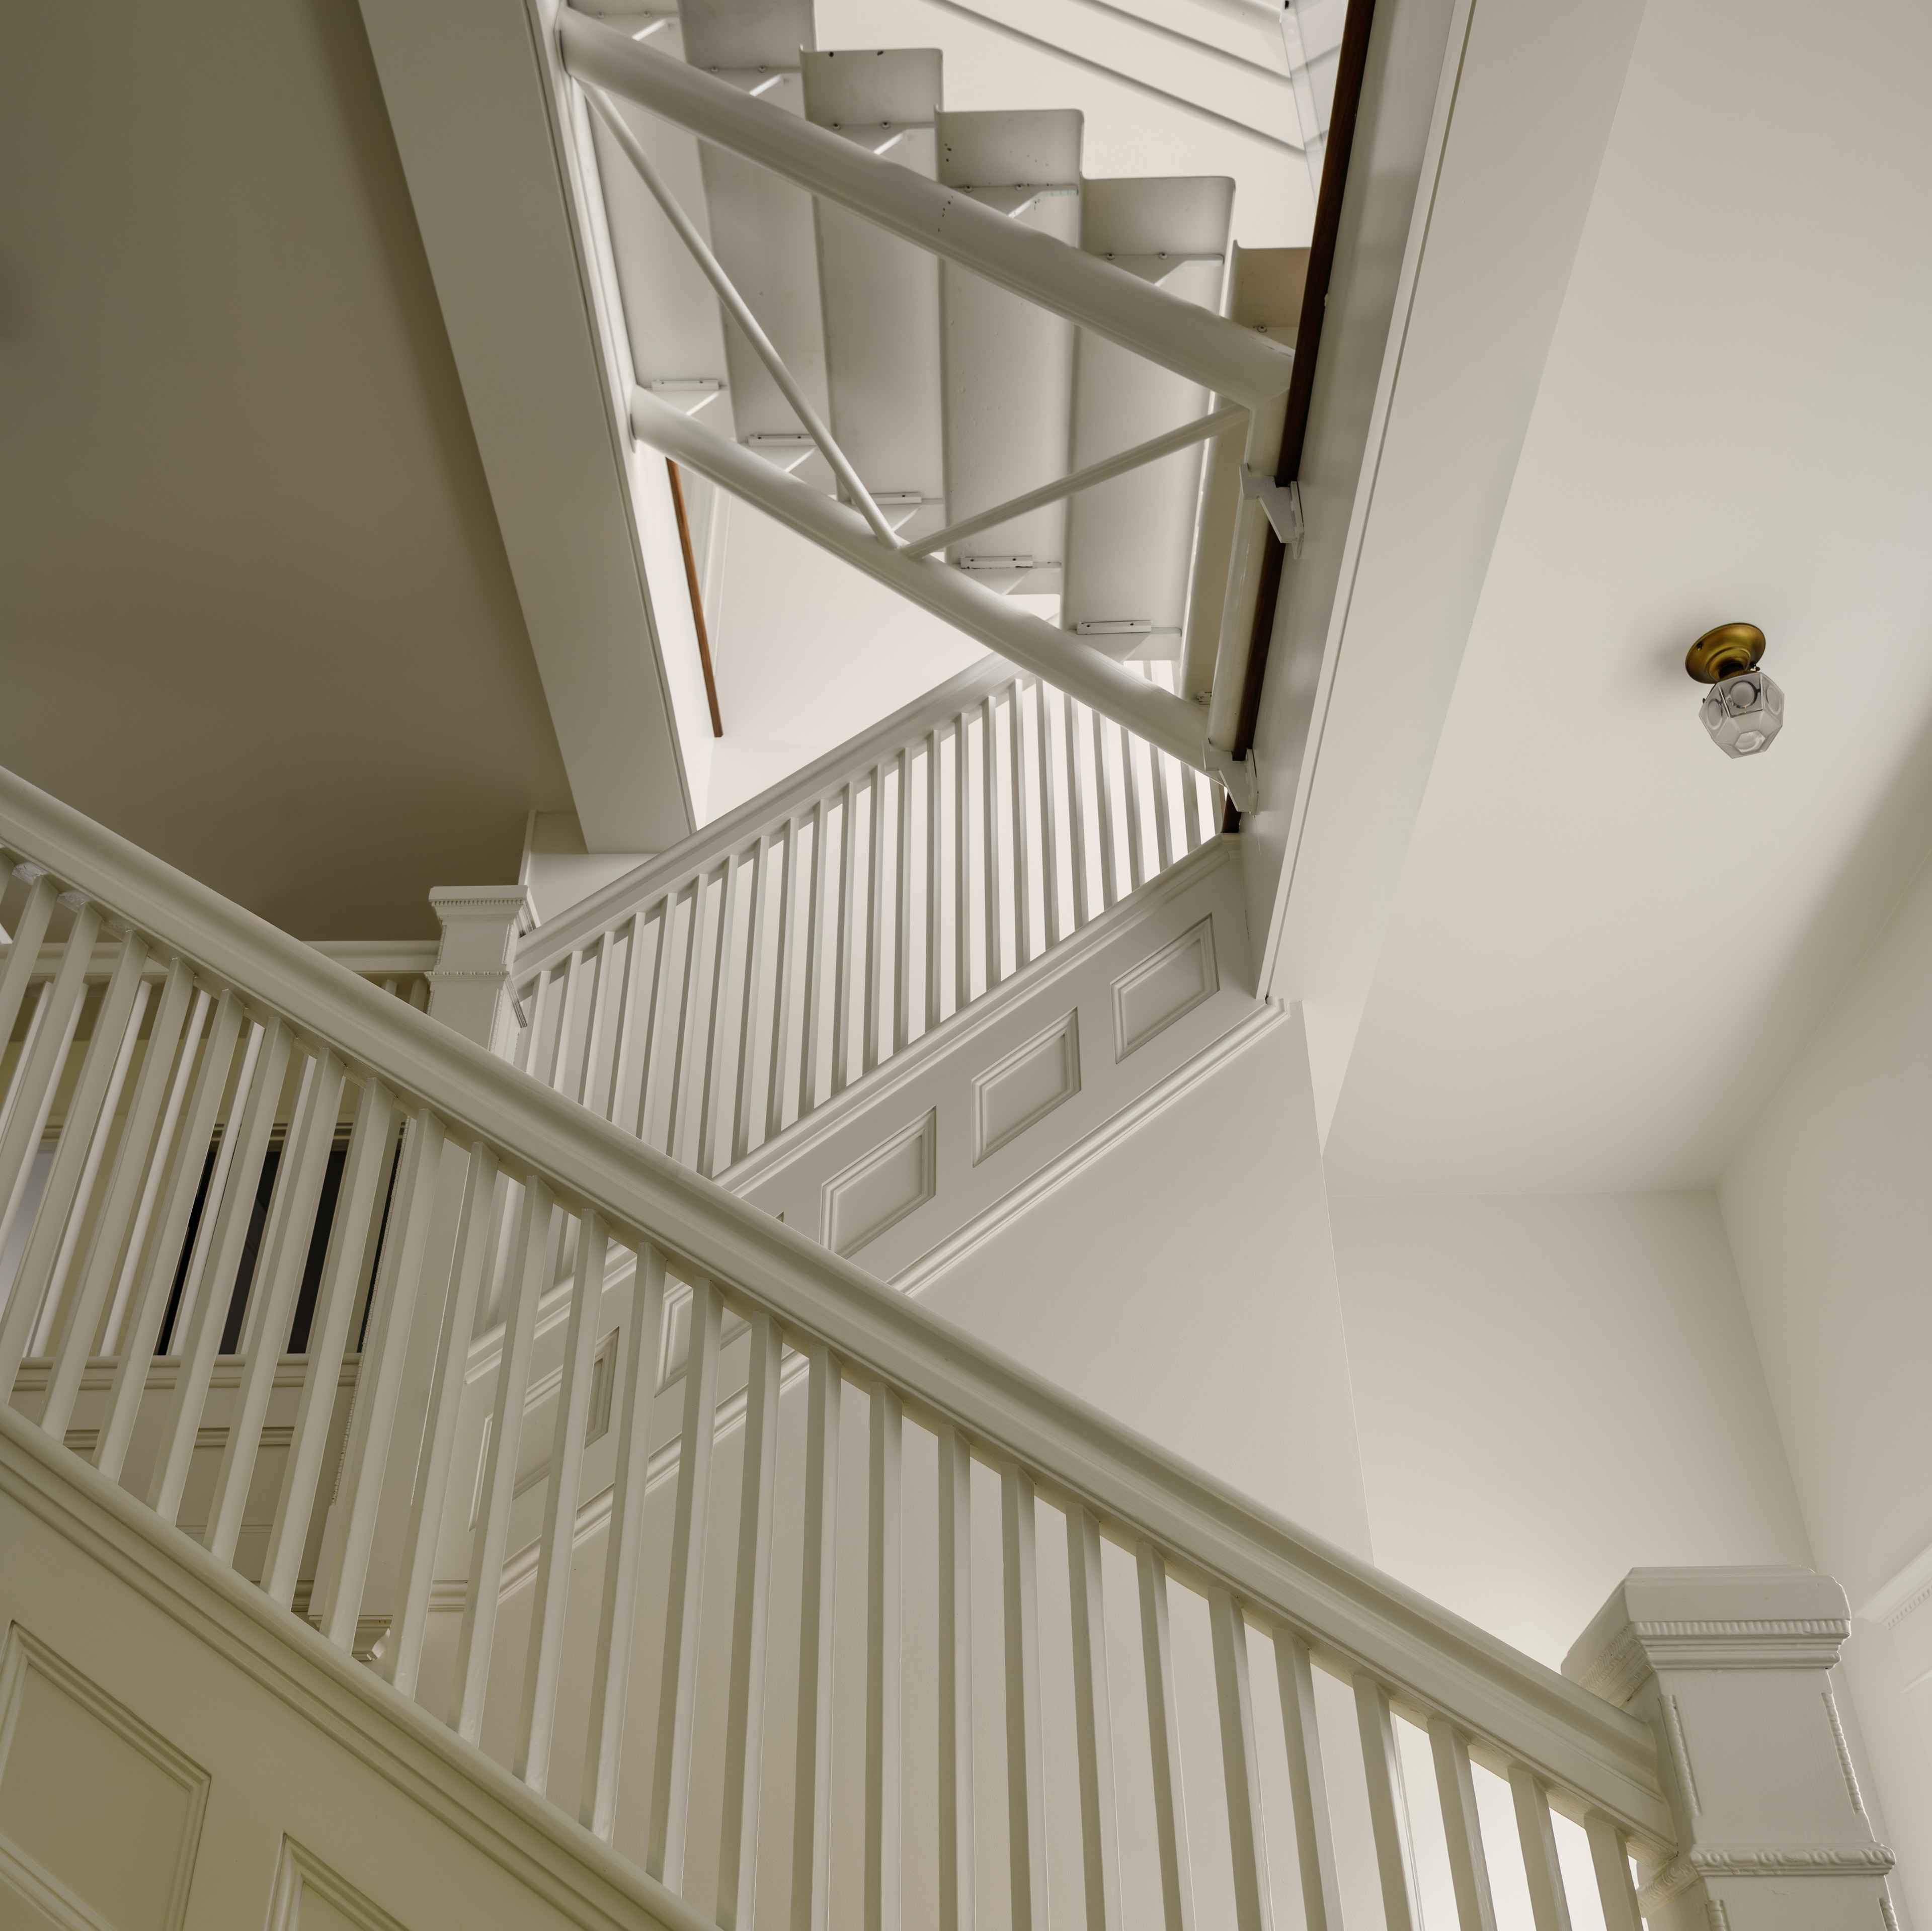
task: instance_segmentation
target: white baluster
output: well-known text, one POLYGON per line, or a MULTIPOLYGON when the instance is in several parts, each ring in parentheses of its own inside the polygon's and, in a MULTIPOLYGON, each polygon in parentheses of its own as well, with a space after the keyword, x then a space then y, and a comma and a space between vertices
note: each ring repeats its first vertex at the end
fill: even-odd
POLYGON ((982 744, 982 895, 985 920, 986 988, 989 993, 1000 981, 1002 960, 996 708, 994 695, 989 691, 982 700, 981 724, 982 744))
POLYGON ((139 1021, 136 1005, 147 951, 145 941, 131 931, 127 936, 101 1003, 14 1285, 12 1298, 0 1327, 0 1398, 13 1387, 20 1365, 37 1328, 52 1329, 69 1257, 86 1213, 92 1177, 98 1167, 139 1021))
POLYGON ((1190 852, 1198 848, 1207 835, 1203 820, 1202 791, 1204 781, 1198 774, 1183 766, 1180 772, 1187 849, 1190 852))
MULTIPOLYGON (((172 961, 162 983, 98 1217, 82 1269, 80 1285, 52 1374, 42 1426, 57 1439, 64 1437, 88 1360, 104 1329, 104 1309, 120 1271, 131 1224, 140 1203, 158 1118, 172 1086, 178 1099, 186 1083, 172 1081, 175 1054, 194 995, 191 970, 178 958, 172 961)), ((129 1030, 130 1040, 138 1030, 138 1018, 129 1030)), ((139 1230, 132 1237, 137 1249, 142 1236, 139 1230)))
POLYGON ((820 1342, 809 1347, 802 1538, 798 1707, 796 1721, 790 1931, 826 1931, 829 1920, 830 1832, 832 1806, 834 1636, 836 1574, 836 1530, 842 1375, 836 1357, 820 1342))
POLYGON ((1122 1921, 1113 1750, 1108 1678, 1101 1543, 1098 1522, 1090 1511, 1076 1503, 1066 1510, 1066 1528, 1074 1678, 1076 1734, 1081 1794, 1084 1898, 1088 1931, 1112 1931, 1122 1921))
POLYGON ((1093 916, 1088 867, 1088 814, 1080 752, 1080 739, 1075 701, 1070 694, 1063 693, 1064 742, 1069 785, 1070 815, 1069 833, 1072 868, 1073 929, 1078 929, 1093 916))
POLYGON ((868 832, 867 902, 863 988, 863 1027, 860 1058, 861 1073, 869 1073, 878 1064, 878 1047, 882 997, 884 919, 884 766, 875 763, 871 772, 868 832))
POLYGON ((1522 1764, 1510 1764, 1509 1778, 1536 1931, 1570 1931, 1570 1921, 1557 1854, 1546 1792, 1534 1773, 1522 1764))
POLYGON ((892 1052, 903 1051, 910 1037, 911 968, 912 800, 910 747, 901 746, 897 755, 892 1030, 892 1052))
MULTIPOLYGON (((650 972, 644 960, 646 943, 646 913, 640 909, 630 917, 622 977, 614 990, 610 1084, 600 1111, 607 1120, 616 1124, 639 1042, 640 1012, 647 1026, 650 972)), ((654 960, 658 949, 653 944, 652 952, 654 960)))
POLYGON ((1466 1741, 1448 1717, 1438 1715, 1430 1719, 1429 1732, 1460 1931, 1496 1931, 1496 1918, 1466 1741))
POLYGON ((1420 1915, 1402 1775, 1388 1694, 1381 1684, 1364 1674, 1357 1675, 1354 1685, 1377 1864, 1387 1931, 1420 1931, 1420 1915))
POLYGON ((842 789, 840 862, 837 918, 836 950, 832 993, 833 1009, 832 1055, 830 1090, 835 1095, 844 1089, 850 1077, 850 1018, 853 985, 852 961, 854 947, 856 786, 848 781, 842 789))
POLYGON ((1096 811, 1099 820, 1102 906, 1111 907, 1120 896, 1116 853, 1116 830, 1112 775, 1108 768, 1106 748, 1106 728, 1101 715, 1096 710, 1090 713, 1096 811))
POLYGON ((1227 1798, 1237 1925, 1240 1931, 1271 1931, 1272 1902, 1251 1696, 1246 1623, 1240 1606, 1229 1591, 1217 1587, 1208 1597, 1216 1687, 1219 1726, 1227 1798))
POLYGON ((308 1064, 295 1109, 295 1123, 282 1151, 241 1342, 246 1360, 235 1399, 208 1512, 208 1547, 224 1564, 233 1560, 258 1454, 260 1435, 286 1344, 311 1241, 346 1077, 341 1060, 326 1048, 308 1064))
POLYGON ((1009 815, 1012 830, 1014 859, 1012 878, 1016 970, 1028 963, 1032 956, 1030 910, 1030 853, 1025 805, 1023 708, 1022 685, 1016 678, 1009 687, 1008 707, 1010 744, 1009 815))
MULTIPOLYGON (((52 986, 42 997, 36 1033, 21 1055, 4 1128, 0 1128, 0 1252, 3 1252, 25 1192, 29 1165, 42 1141, 86 998, 86 976, 102 916, 98 909, 72 894, 61 899, 73 912, 73 925, 52 986)), ((0 1399, 10 1399, 11 1381, 0 1387, 0 1399)), ((29 1323, 36 1307, 22 1318, 29 1323)))
POLYGON ((863 1922, 866 1931, 897 1931, 901 1907, 902 1477, 902 1404, 897 1393, 875 1379, 869 1392, 868 1595, 863 1922))
POLYGON ((936 727, 928 733, 926 741, 926 818, 925 901, 926 919, 925 939, 926 996, 924 1030, 929 1032, 940 1023, 942 1012, 943 916, 943 796, 940 733, 936 727))
POLYGON ((776 1487, 781 1336, 772 1316, 760 1310, 752 1316, 726 1728, 716 1924, 724 1931, 752 1920, 757 1873, 772 1512, 776 1487))
POLYGON ((525 1180, 508 1283, 495 1387, 456 1662, 450 1723, 466 1741, 477 1743, 481 1736, 528 1389, 537 1306, 542 1294, 554 1201, 549 1186, 534 1174, 525 1180))
MULTIPOLYGON (((726 1163, 725 1150, 730 1145, 730 1126, 726 1114, 736 1088, 725 1075, 728 990, 734 958, 742 853, 734 850, 725 862, 711 965, 704 1084, 700 1098, 698 1156, 698 1171, 713 1177, 726 1163)), ((762 839, 754 849, 762 850, 762 839)))
POLYGON ((790 1051, 790 1019, 794 973, 794 956, 798 945, 794 912, 797 882, 797 859, 801 820, 795 817, 787 820, 784 828, 784 859, 781 876, 771 1011, 770 1067, 767 1078, 764 1137, 769 1140, 782 1130, 790 1051))
POLYGON ((655 940, 650 962, 649 999, 644 1038, 638 1048, 638 1088, 635 1117, 635 1137, 649 1144, 652 1102, 660 1087, 659 1063, 665 1032, 665 1009, 674 979, 671 961, 676 934, 678 899, 676 894, 668 894, 658 902, 655 940))
POLYGON ((1034 680, 1038 754, 1039 811, 1041 827, 1044 943, 1049 948, 1057 944, 1063 935, 1060 892, 1060 848, 1056 780, 1052 755, 1048 691, 1044 680, 1034 680))
POLYGON ((1158 872, 1164 873, 1174 862, 1169 792, 1172 761, 1159 748, 1150 745, 1147 748, 1152 789, 1158 872))
POLYGON ((1342 1919, 1310 1653, 1307 1645, 1289 1629, 1277 1628, 1274 1637, 1278 1684, 1286 1745, 1306 1931, 1342 1931, 1342 1919))
POLYGON ((1594 1810, 1586 1815, 1584 1826, 1589 1845, 1604 1913, 1605 1931, 1643 1931, 1624 1834, 1613 1820, 1594 1810))
POLYGON ((1146 879, 1142 820, 1143 801, 1137 742, 1124 724, 1118 727, 1122 790, 1126 817, 1130 889, 1137 889, 1146 879))
POLYGON ((563 1092, 566 1088, 584 974, 584 951, 573 948, 564 963, 554 1036, 549 1045, 546 1069, 539 1075, 554 1091, 563 1092))
POLYGON ((774 834, 761 834, 754 842, 745 969, 740 997, 730 1132, 723 1142, 730 1148, 727 1164, 742 1158, 748 1147, 756 1072, 758 1019, 761 1006, 760 979, 764 967, 769 863, 774 834))
POLYGON ((151 1231, 142 1259, 131 1308, 119 1341, 119 1357, 110 1392, 96 1465, 112 1479, 118 1480, 139 1409, 223 1094, 226 1085, 242 1019, 242 1004, 232 991, 224 991, 217 1003, 206 1045, 201 1053, 178 1132, 169 1154, 157 1201, 158 1225, 151 1231))
POLYGON ((971 1003, 972 924, 970 877, 971 823, 968 718, 963 710, 956 717, 954 730, 954 828, 955 865, 954 887, 954 1011, 959 1011, 971 1003))
POLYGON ((58 886, 52 876, 38 867, 22 865, 13 868, 8 878, 16 874, 29 882, 27 897, 12 934, 12 940, 4 967, 0 967, 0 1040, 9 1039, 37 965, 39 954, 58 895, 58 886))
POLYGON ((398 1606, 383 1663, 390 1681, 406 1697, 415 1696, 428 1618, 438 1541, 449 1487, 454 1437, 478 1300, 489 1257, 489 1237, 499 1183, 497 1156, 486 1144, 472 1141, 448 1279, 408 1519, 398 1573, 398 1606))
POLYGON ((576 1099, 582 1104, 608 1116, 608 1109, 597 1097, 604 1054, 602 1047, 607 1008, 610 1005, 612 965, 615 929, 608 928, 598 937, 594 957, 592 990, 586 1003, 584 1050, 580 1070, 576 1082, 576 1099))
POLYGON ((580 1219, 572 1297, 549 1462, 549 1474, 532 1609, 514 1768, 530 1789, 542 1795, 548 1788, 592 1375, 594 1351, 601 1320, 608 1243, 608 1228, 596 1212, 586 1210, 580 1219))
POLYGON ((272 1016, 250 1039, 230 1120, 204 1203, 194 1256, 184 1282, 172 1352, 178 1358, 175 1384, 165 1408, 160 1444, 149 1483, 148 1504, 165 1522, 175 1522, 188 1476, 216 1353, 227 1319, 292 1043, 286 1025, 272 1016))
POLYGON ((363 1344, 334 1509, 310 1609, 325 1638, 345 1651, 353 1647, 386 1475, 404 1364, 442 1168, 446 1131, 440 1118, 424 1108, 408 1122, 363 1344))
POLYGON ((664 1150, 674 1160, 682 1160, 686 1140, 686 1122, 693 1078, 693 1055, 704 1051, 705 1036, 698 1018, 700 977, 712 920, 712 874, 704 873, 693 883, 680 994, 664 1150))
POLYGON ((970 1455, 965 1438, 955 1426, 942 1423, 938 1432, 938 1804, 940 1931, 973 1931, 975 1849, 971 1675, 970 1455))
POLYGON ((1144 1671, 1146 1686, 1156 1839, 1162 1876, 1163 1931, 1191 1931, 1194 1915, 1178 1718, 1172 1663, 1166 1577, 1163 1558, 1153 1546, 1142 1543, 1136 1550, 1144 1671))
POLYGON ((692 1282, 680 1453, 668 1573, 663 1663, 646 1869, 674 1891, 681 1889, 688 1823, 691 1767, 703 1597, 704 1543, 716 1432, 716 1385, 722 1303, 717 1288, 701 1276, 692 1282))
POLYGON ((1010 1880, 1012 1931, 1046 1931, 1048 1903, 1034 1520, 1034 1489, 1032 1477, 1010 1462, 1002 1469, 1003 1578, 1010 1880))
POLYGON ((647 1489, 650 1425, 662 1363, 665 1274, 664 1257, 647 1245, 637 1255, 622 1389, 617 1397, 619 1436, 597 1637, 594 1645, 580 1820, 607 1843, 614 1837, 623 1731, 636 1621, 644 1513, 647 1489))
MULTIPOLYGON (((45 1279, 29 1291, 40 1296, 43 1311, 28 1351, 39 1357, 52 1356, 74 1326, 76 1309, 68 1289, 78 1279, 74 1270, 82 1236, 95 1210, 103 1204, 94 1192, 106 1149, 112 1138, 122 1096, 139 1045, 139 1036, 152 988, 137 976, 131 1011, 118 1024, 119 1045, 110 1063, 105 1092, 92 1109, 92 1129, 81 1138, 76 1124, 70 1126, 86 1150, 74 1197, 76 1206, 62 1211, 61 1236, 45 1279)), ((92 1343, 98 1307, 88 1309, 81 1344, 84 1348, 92 1343)), ((99 1036, 112 1039, 117 1029, 104 1009, 99 1036)), ((42 1426, 52 1434, 48 1422, 52 1389, 50 1385, 50 1406, 43 1409, 42 1426)), ((50 1176, 50 1191, 58 1174, 59 1151, 56 1150, 56 1174, 50 1176)), ((78 1097, 70 1122, 82 1111, 78 1097)), ((47 1194, 43 1192, 41 1212, 47 1210, 47 1194)))
POLYGON ((822 1031, 821 1007, 824 991, 825 900, 829 865, 826 816, 827 800, 821 796, 813 806, 808 918, 805 939, 801 1008, 801 1049, 796 1117, 802 1119, 818 1105, 822 1031))
POLYGON ((359 1303, 363 1267, 394 1150, 393 1096, 379 1081, 364 1078, 308 1342, 306 1366, 264 1568, 263 1588, 281 1606, 290 1606, 298 1578, 352 1322, 359 1303))

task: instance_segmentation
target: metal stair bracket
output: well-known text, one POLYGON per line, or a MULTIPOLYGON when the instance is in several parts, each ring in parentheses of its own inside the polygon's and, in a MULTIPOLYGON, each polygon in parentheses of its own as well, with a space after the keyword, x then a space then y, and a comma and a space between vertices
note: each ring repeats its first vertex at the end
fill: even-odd
POLYGON ((1238 761, 1229 751, 1211 743, 1208 745, 1206 768, 1208 775, 1222 784, 1237 811, 1244 815, 1256 810, 1259 800, 1258 772, 1252 750, 1238 761))
POLYGON ((1244 464, 1241 472, 1241 488, 1244 498, 1260 502, 1277 538, 1296 557, 1300 556, 1300 544, 1305 530, 1298 482, 1292 480, 1285 484, 1244 464))

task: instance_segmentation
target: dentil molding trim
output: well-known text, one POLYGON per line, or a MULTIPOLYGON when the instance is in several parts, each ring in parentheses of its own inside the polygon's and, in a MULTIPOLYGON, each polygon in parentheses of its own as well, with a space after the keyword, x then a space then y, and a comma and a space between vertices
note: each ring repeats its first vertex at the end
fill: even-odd
POLYGON ((1817 1845, 1793 1844, 1770 1846, 1698 1846, 1658 1873, 1639 1895, 1640 1911, 1647 1918, 1700 1880, 1712 1878, 1784 1879, 1808 1877, 1884 1877, 1896 1862, 1891 1849, 1879 1844, 1817 1845))
POLYGON ((1778 1668, 1828 1669, 1834 1666, 1850 1630, 1849 1620, 1818 1618, 1645 1622, 1628 1624, 1606 1651, 1579 1680, 1586 1688, 1620 1707, 1633 1698, 1646 1677, 1660 1669, 1743 1669, 1778 1668))

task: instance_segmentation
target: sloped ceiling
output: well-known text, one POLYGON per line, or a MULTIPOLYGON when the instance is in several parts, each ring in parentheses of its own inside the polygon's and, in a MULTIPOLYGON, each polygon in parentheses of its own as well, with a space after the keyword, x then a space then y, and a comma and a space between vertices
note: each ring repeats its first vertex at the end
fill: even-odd
POLYGON ((1932 15, 1898 0, 1847 0, 1822 47, 1814 15, 1783 0, 1649 0, 1327 1147, 1332 1181, 1341 1192, 1442 1193, 1701 1186, 1712 1180, 1925 854, 1932 835, 1932 587, 1924 532, 1932 521, 1932 258, 1921 241, 1932 196, 1932 134, 1919 79, 1932 60, 1932 15), (1762 758, 1731 763, 1705 739, 1682 655, 1705 628, 1736 617, 1759 622, 1790 706, 1784 735, 1762 758))
POLYGON ((346 939, 433 934, 430 886, 514 880, 526 812, 572 802, 354 0, 201 0, 190 7, 8 7, 0 40, 0 762, 301 937, 346 939))

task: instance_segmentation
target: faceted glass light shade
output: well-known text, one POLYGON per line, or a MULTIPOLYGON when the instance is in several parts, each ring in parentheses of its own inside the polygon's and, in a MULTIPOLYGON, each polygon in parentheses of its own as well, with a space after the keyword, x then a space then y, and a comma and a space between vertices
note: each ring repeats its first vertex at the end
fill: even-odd
POLYGON ((1761 669, 1755 668, 1724 679, 1711 687, 1701 706, 1701 718, 1714 742, 1730 757, 1754 756, 1766 748, 1783 727, 1784 700, 1783 691, 1761 669))

